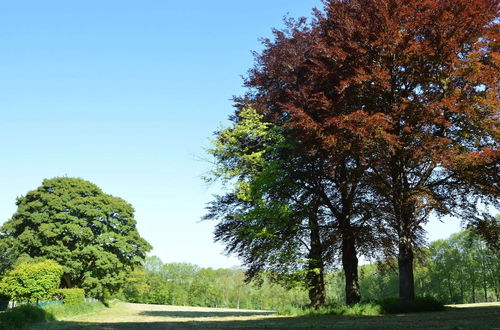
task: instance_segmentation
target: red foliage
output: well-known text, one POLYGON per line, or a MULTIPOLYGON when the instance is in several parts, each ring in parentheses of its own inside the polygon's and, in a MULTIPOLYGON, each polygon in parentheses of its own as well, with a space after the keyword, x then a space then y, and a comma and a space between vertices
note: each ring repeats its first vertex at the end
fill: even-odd
MULTIPOLYGON (((308 24, 305 19, 289 21, 287 31, 275 31, 275 40, 265 40, 265 49, 257 58, 257 64, 250 72, 246 85, 252 89, 244 101, 249 102, 267 116, 268 120, 289 126, 298 147, 311 154, 329 158, 333 165, 345 165, 347 159, 357 159, 378 197, 383 220, 396 234, 401 278, 401 296, 406 299, 413 299, 412 251, 419 239, 420 224, 426 221, 428 213, 433 210, 443 214, 458 214, 460 210, 475 210, 476 200, 466 196, 489 196, 494 203, 498 202, 499 116, 499 0, 328 0, 323 11, 316 10, 312 23, 308 24)), ((352 184, 362 177, 357 170, 345 179, 352 184)))

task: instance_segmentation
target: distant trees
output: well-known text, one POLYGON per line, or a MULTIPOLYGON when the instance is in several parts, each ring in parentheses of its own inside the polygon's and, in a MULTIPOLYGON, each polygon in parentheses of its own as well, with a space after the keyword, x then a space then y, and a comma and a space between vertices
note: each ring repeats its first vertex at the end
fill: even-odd
POLYGON ((64 268, 52 260, 46 260, 41 262, 31 263, 24 263, 20 264, 12 270, 7 272, 0 282, 0 293, 15 301, 22 302, 37 302, 44 299, 49 299, 52 291, 59 287, 64 268))
POLYGON ((271 309, 291 305, 301 306, 307 303, 307 292, 302 288, 297 288, 290 290, 282 286, 274 284, 264 275, 262 286, 244 283, 244 270, 236 269, 221 269, 201 268, 197 266, 185 263, 162 263, 157 257, 147 257, 144 267, 138 267, 134 272, 130 280, 126 283, 122 292, 123 297, 126 301, 141 303, 219 307, 254 309, 271 309), (148 267, 152 262, 158 267, 152 268, 148 267))
MULTIPOLYGON (((218 269, 204 268, 184 263, 164 263, 156 257, 148 257, 143 267, 137 267, 121 294, 126 301, 142 303, 259 309, 273 309, 302 308, 309 304, 309 288, 305 286, 297 286, 291 289, 286 283, 280 284, 273 280, 272 270, 264 270, 261 274, 262 283, 246 283, 244 269, 218 269)), ((495 301, 500 301, 500 260, 497 250, 488 247, 480 236, 470 231, 464 231, 453 235, 447 239, 431 242, 428 248, 424 248, 418 252, 415 265, 415 291, 418 296, 430 296, 444 303, 465 303, 495 301)), ((398 296, 399 280, 397 272, 397 259, 394 258, 381 262, 359 266, 359 289, 364 301, 374 301, 379 299, 398 296)), ((326 304, 340 304, 345 302, 345 274, 343 270, 328 268, 324 274, 324 284, 328 293, 326 304)))
MULTIPOLYGON (((500 258, 498 250, 488 247, 483 239, 472 231, 468 230, 453 235, 447 239, 431 242, 428 248, 423 249, 415 268, 416 295, 425 296, 431 296, 445 303, 469 303, 493 301, 500 301, 500 258)), ((361 291, 366 299, 376 299, 394 296, 398 290, 397 277, 389 265, 380 265, 362 265, 360 272, 360 285, 361 291)))
MULTIPOLYGON (((287 149, 268 143, 263 148, 261 136, 251 133, 249 139, 231 141, 218 131, 218 148, 228 148, 229 154, 214 153, 217 165, 227 169, 232 178, 238 178, 236 190, 254 185, 255 171, 242 178, 233 170, 245 172, 244 161, 254 161, 244 155, 255 155, 259 160, 258 170, 268 168, 265 163, 278 164, 281 178, 293 179, 279 182, 279 192, 287 192, 287 185, 298 203, 274 193, 273 185, 258 185, 266 203, 245 204, 241 194, 227 195, 211 206, 239 202, 239 210, 260 206, 252 218, 235 216, 239 211, 233 208, 220 208, 217 238, 228 243, 228 251, 238 253, 236 242, 245 242, 245 248, 262 241, 260 237, 242 234, 271 229, 258 220, 273 224, 271 235, 289 233, 279 250, 301 236, 292 230, 298 222, 291 210, 299 203, 313 207, 317 201, 316 215, 321 215, 322 251, 334 250, 340 254, 345 276, 346 302, 350 304, 359 301, 357 255, 370 250, 397 256, 400 299, 413 301, 415 293, 413 265, 415 250, 423 244, 422 224, 426 222, 430 213, 461 216, 473 224, 483 224, 483 233, 494 233, 491 216, 484 214, 487 220, 481 219, 477 208, 480 203, 498 205, 499 124, 498 117, 498 0, 465 1, 328 0, 323 11, 316 10, 311 24, 304 19, 288 20, 286 30, 274 32, 274 40, 264 40, 264 50, 256 56, 256 65, 250 71, 245 84, 250 90, 244 97, 236 99, 238 107, 233 118, 235 131, 244 119, 245 108, 253 107, 261 117, 262 125, 279 132, 286 142, 287 149), (276 202, 289 213, 276 212, 276 202), (269 222, 269 214, 280 215, 274 222, 269 222)), ((255 245, 253 256, 263 264, 272 264, 263 255, 276 255, 268 245, 255 245)), ((292 247, 290 256, 297 256, 298 249, 292 247)))
POLYGON ((132 269, 141 262, 151 247, 138 233, 133 215, 134 211, 131 205, 122 199, 104 193, 95 185, 82 179, 62 177, 44 180, 41 186, 17 200, 18 209, 11 219, 4 223, 0 230, 0 241, 10 243, 9 251, 15 251, 16 256, 26 255, 33 258, 53 259, 63 267, 62 286, 68 288, 77 287, 85 289, 88 295, 102 298, 106 294, 115 292, 122 287, 132 269))

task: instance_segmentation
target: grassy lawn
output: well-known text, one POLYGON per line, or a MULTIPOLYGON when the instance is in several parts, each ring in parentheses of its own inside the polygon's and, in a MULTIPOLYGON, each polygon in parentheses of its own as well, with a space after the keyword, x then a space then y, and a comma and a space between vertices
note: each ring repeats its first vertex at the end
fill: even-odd
POLYGON ((278 316, 266 311, 254 311, 227 309, 219 309, 152 305, 120 303, 113 307, 90 314, 69 317, 60 321, 35 325, 29 329, 180 329, 194 328, 207 329, 263 328, 274 329, 282 328, 305 329, 426 329, 500 329, 500 303, 482 304, 476 304, 449 306, 446 311, 430 313, 354 317, 338 316, 292 317, 278 316))

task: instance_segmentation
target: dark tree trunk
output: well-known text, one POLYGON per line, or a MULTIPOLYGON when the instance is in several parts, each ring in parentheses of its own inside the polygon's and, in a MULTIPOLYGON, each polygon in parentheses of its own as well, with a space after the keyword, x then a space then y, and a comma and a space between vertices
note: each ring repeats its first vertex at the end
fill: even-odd
POLYGON ((68 275, 64 275, 66 276, 63 276, 64 283, 67 289, 68 288, 73 288, 73 285, 69 276, 68 275))
POLYGON ((472 291, 472 302, 475 303, 476 303, 476 296, 475 298, 476 294, 475 285, 475 280, 473 280, 471 281, 472 291))
POLYGON ((414 279, 413 266, 413 260, 414 258, 411 241, 409 237, 400 237, 398 256, 399 282, 399 295, 401 300, 406 301, 414 301, 415 297, 414 279))
POLYGON ((307 276, 309 287, 309 296, 312 309, 317 309, 325 304, 326 298, 326 293, 324 279, 324 266, 322 253, 323 251, 319 229, 318 221, 315 216, 310 216, 309 223, 311 229, 310 236, 311 245, 310 250, 307 276))
POLYGON ((345 276, 345 283, 346 305, 353 305, 360 302, 361 297, 359 292, 358 271, 358 259, 356 254, 355 243, 354 239, 353 234, 350 230, 345 229, 343 234, 342 245, 342 258, 343 268, 345 276))
POLYGON ((400 193, 402 187, 398 187, 396 196, 399 196, 394 203, 396 219, 398 220, 398 259, 399 281, 399 294, 400 300, 407 302, 413 302, 415 299, 415 288, 413 266, 414 257, 413 248, 412 231, 411 229, 414 222, 415 204, 404 194, 400 193))

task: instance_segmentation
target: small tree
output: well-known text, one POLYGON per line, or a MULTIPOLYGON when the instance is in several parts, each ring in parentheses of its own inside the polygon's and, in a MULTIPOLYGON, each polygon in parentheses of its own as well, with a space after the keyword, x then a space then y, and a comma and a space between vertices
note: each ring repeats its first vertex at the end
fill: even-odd
POLYGON ((45 261, 32 264, 26 263, 21 264, 7 273, 0 283, 0 293, 4 294, 17 301, 26 302, 36 302, 49 297, 51 291, 59 287, 64 268, 54 261, 50 260, 45 261))

